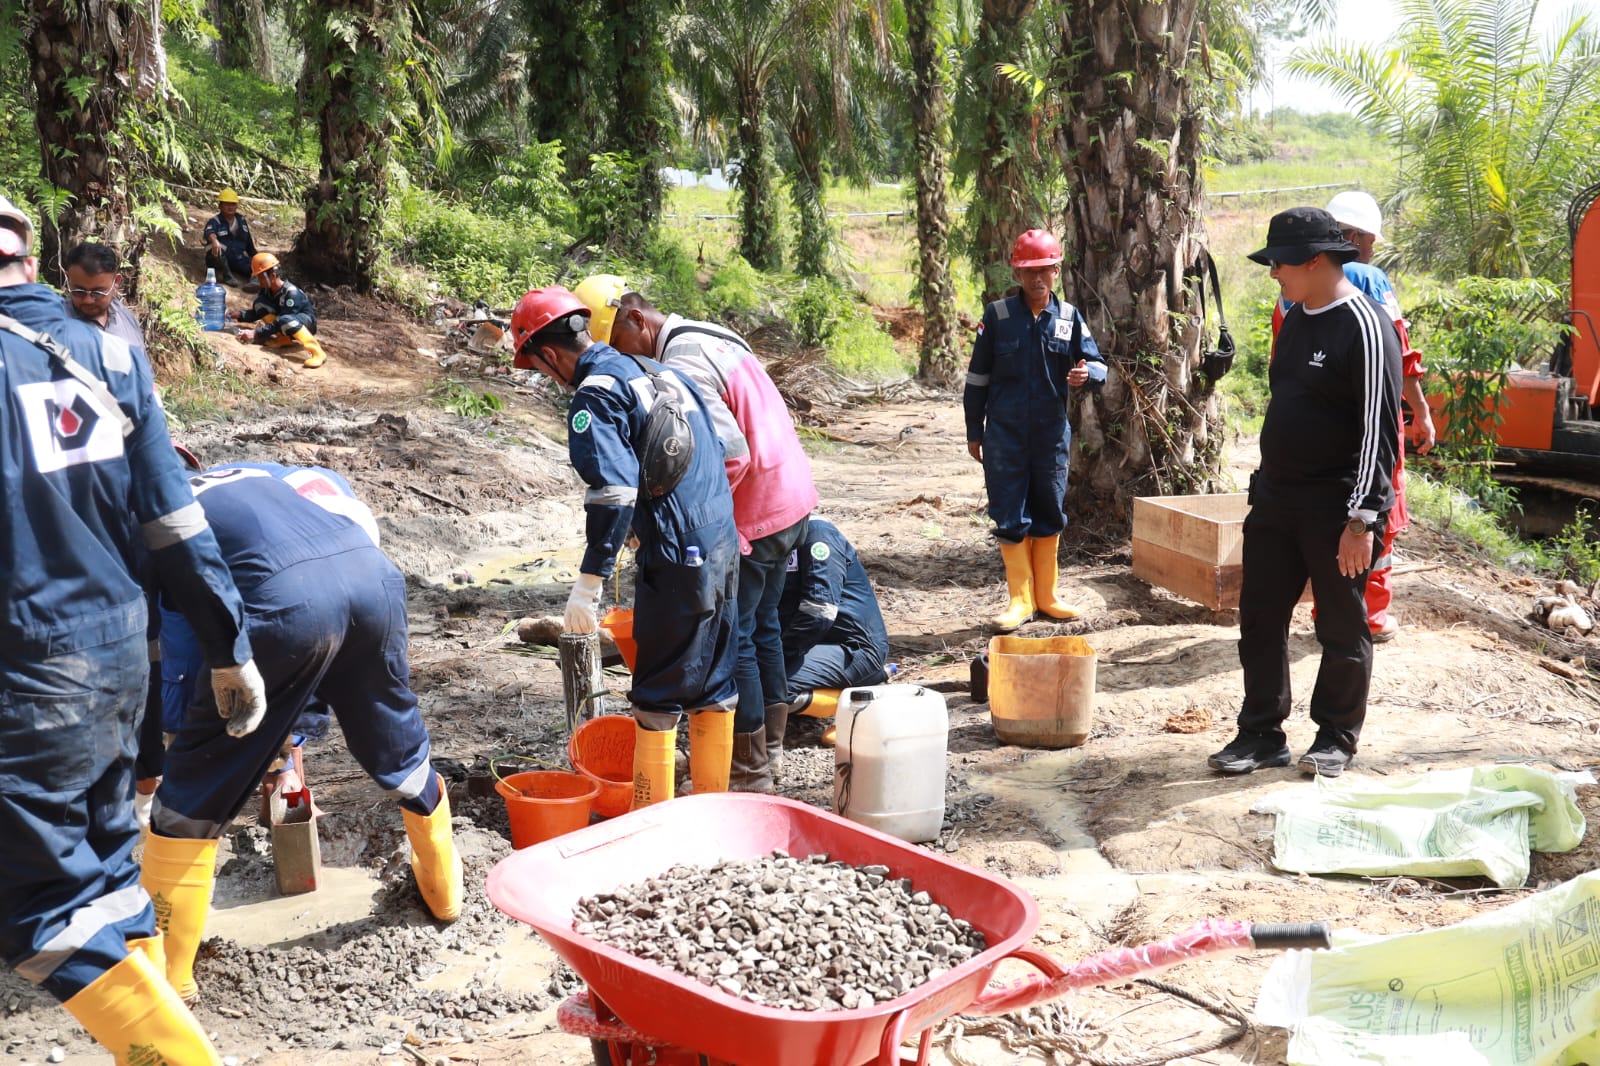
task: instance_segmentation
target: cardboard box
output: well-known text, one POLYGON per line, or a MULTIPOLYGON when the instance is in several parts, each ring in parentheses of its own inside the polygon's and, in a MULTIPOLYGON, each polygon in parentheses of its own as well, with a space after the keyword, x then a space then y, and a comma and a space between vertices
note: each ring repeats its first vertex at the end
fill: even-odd
POLYGON ((1143 497, 1134 500, 1133 523, 1133 572, 1136 577, 1217 611, 1238 607, 1242 568, 1243 522, 1249 508, 1246 493, 1210 495, 1143 497))

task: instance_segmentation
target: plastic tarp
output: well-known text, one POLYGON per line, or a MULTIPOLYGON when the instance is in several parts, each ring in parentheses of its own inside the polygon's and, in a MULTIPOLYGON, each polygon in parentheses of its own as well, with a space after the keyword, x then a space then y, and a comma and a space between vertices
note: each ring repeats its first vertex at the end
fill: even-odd
POLYGON ((1273 793, 1252 808, 1258 813, 1276 814, 1274 865, 1291 872, 1449 877, 1486 876, 1500 887, 1522 886, 1529 874, 1530 850, 1565 852, 1580 844, 1586 824, 1576 803, 1575 784, 1592 782, 1590 774, 1558 774, 1528 766, 1508 765, 1426 772, 1412 779, 1394 782, 1364 777, 1318 778, 1314 784, 1273 793))
POLYGON ((1556 888, 1453 926, 1382 938, 1341 932, 1332 951, 1294 951, 1276 960, 1266 976, 1256 1008, 1257 1021, 1292 1029, 1287 1060, 1293 1066, 1568 1066, 1600 1061, 1600 874, 1592 871, 1556 888))

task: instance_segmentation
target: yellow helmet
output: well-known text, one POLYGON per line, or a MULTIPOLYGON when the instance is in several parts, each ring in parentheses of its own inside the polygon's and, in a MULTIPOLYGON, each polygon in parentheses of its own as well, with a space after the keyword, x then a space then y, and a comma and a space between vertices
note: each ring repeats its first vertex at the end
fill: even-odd
POLYGON ((218 195, 217 199, 218 203, 230 203, 239 204, 239 197, 235 190, 231 188, 224 188, 218 195))
POLYGON ((269 270, 277 268, 279 264, 278 258, 270 252, 260 252, 251 259, 251 274, 252 278, 256 277, 269 270))
POLYGON ((603 274, 588 277, 573 290, 573 294, 592 311, 588 329, 593 340, 602 343, 609 343, 616 315, 623 295, 630 291, 624 278, 618 275, 603 274))

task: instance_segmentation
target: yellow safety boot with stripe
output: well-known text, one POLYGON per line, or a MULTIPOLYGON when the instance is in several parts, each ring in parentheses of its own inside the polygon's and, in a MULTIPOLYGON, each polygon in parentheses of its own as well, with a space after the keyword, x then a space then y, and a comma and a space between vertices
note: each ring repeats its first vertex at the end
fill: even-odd
POLYGON ((1059 572, 1058 555, 1059 535, 1027 539, 1031 563, 1036 609, 1051 618, 1062 620, 1076 619, 1080 614, 1079 610, 1060 602, 1057 590, 1059 572))
POLYGON ((192 1002, 197 997, 198 988, 193 975, 194 961, 208 915, 215 878, 215 868, 218 840, 164 837, 153 832, 146 835, 141 866, 141 884, 152 899, 159 929, 164 941, 167 980, 184 1002, 192 1002))
POLYGON ((306 368, 318 368, 326 361, 327 354, 314 334, 308 329, 302 326, 289 335, 310 353, 302 364, 306 368))
POLYGON ((134 951, 64 1003, 65 1007, 114 1058, 118 1066, 219 1066, 221 1059, 205 1032, 153 961, 143 951, 134 951))
MULTIPOLYGON (((631 809, 636 810, 653 804, 670 800, 674 797, 675 773, 676 728, 661 730, 647 729, 636 721, 633 770, 634 778, 634 794, 631 809)), ((693 750, 691 750, 691 776, 693 773, 693 750)))
POLYGON ((464 867, 453 840, 451 807, 442 777, 438 777, 440 797, 438 804, 430 814, 424 815, 402 808, 406 834, 411 846, 411 867, 425 905, 435 918, 444 922, 455 921, 460 915, 464 893, 464 867))
POLYGON ((728 791, 732 757, 734 712, 712 709, 703 709, 689 715, 690 773, 694 794, 698 795, 728 791))
POLYGON ((1005 567, 1009 598, 1008 607, 991 619, 991 626, 998 631, 1007 632, 1017 628, 1032 618, 1035 608, 1033 585, 1033 571, 1028 542, 1024 541, 1014 544, 1000 541, 1000 549, 1005 567))

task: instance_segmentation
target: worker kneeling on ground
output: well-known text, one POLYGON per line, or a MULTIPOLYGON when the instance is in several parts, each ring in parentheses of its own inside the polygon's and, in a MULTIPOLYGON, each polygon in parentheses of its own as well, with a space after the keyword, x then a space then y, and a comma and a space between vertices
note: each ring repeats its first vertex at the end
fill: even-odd
POLYGON ((1028 230, 1014 242, 1011 264, 1021 291, 987 305, 978 330, 963 394, 969 455, 983 464, 990 513, 1004 562, 1009 595, 1008 606, 990 621, 996 630, 1011 631, 1031 619, 1036 611, 1054 619, 1076 618, 1079 611, 1060 602, 1057 590, 1059 539, 1067 521, 1063 509, 1072 434, 1067 412, 1069 388, 1101 388, 1106 378, 1106 365, 1081 313, 1053 293, 1063 256, 1059 242, 1045 230, 1028 230))
POLYGON ((354 519, 321 508, 268 470, 221 466, 191 478, 195 496, 215 534, 245 604, 249 632, 268 692, 264 711, 248 719, 221 719, 203 681, 165 755, 165 774, 155 794, 141 880, 157 907, 166 941, 168 978, 186 1000, 197 994, 192 965, 209 909, 219 836, 253 793, 308 704, 320 699, 338 716, 347 747, 368 775, 400 800, 415 878, 428 911, 445 922, 460 916, 464 873, 452 839, 450 806, 441 779, 430 764, 430 741, 409 682, 404 577, 354 519))
POLYGON ((319 368, 326 360, 326 353, 315 336, 317 325, 316 316, 309 297, 295 285, 281 278, 278 272, 279 260, 270 253, 261 253, 252 258, 251 274, 261 287, 251 308, 237 316, 240 322, 261 324, 237 332, 238 339, 245 342, 259 342, 271 347, 285 347, 298 343, 309 353, 302 364, 308 368, 319 368))
POLYGON ((834 715, 842 689, 850 687, 877 685, 887 680, 888 639, 886 629, 870 580, 853 547, 832 523, 812 516, 804 542, 791 554, 780 612, 792 713, 825 718, 834 715))
POLYGON ((555 286, 530 291, 517 303, 512 320, 516 366, 539 371, 574 392, 569 415, 569 459, 585 483, 586 547, 565 613, 565 630, 576 633, 596 632, 601 591, 631 527, 638 540, 633 631, 638 648, 629 699, 636 724, 634 807, 673 798, 676 727, 682 715, 689 715, 691 777, 695 793, 723 792, 729 785, 736 704, 738 537, 721 446, 697 389, 688 378, 650 359, 627 356, 589 336, 590 310, 568 290, 555 286))

